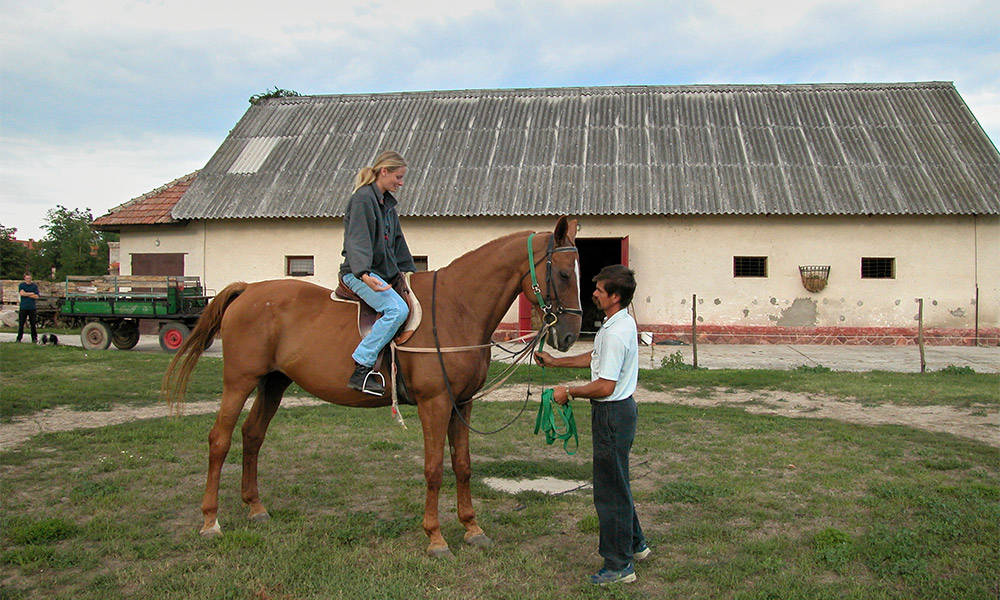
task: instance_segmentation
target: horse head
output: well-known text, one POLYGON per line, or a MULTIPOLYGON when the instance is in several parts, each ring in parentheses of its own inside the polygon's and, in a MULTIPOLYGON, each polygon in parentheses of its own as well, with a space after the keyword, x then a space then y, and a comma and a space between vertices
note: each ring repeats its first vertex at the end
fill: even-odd
POLYGON ((524 278, 524 294, 541 308, 550 343, 561 351, 566 351, 578 338, 582 323, 582 311, 580 291, 580 272, 579 255, 575 245, 577 222, 564 216, 559 219, 543 251, 533 250, 534 260, 529 260, 529 269, 532 264, 537 266, 532 278, 524 278))

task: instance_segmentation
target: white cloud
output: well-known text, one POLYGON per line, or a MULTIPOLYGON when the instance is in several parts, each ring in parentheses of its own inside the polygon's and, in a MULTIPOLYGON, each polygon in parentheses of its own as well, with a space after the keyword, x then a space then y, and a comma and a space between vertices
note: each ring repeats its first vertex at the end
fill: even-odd
POLYGON ((312 94, 470 88, 580 86, 619 84, 758 83, 952 80, 994 142, 1000 141, 1000 46, 996 33, 1000 4, 983 0, 703 0, 463 0, 375 0, 367 2, 304 0, 91 0, 0 0, 0 104, 3 145, 0 149, 0 222, 37 235, 45 210, 59 203, 101 212, 204 165, 246 107, 246 98, 273 85, 312 94))
POLYGON ((222 140, 181 134, 146 136, 135 139, 108 139, 104 140, 0 138, 0 223, 7 227, 17 227, 19 238, 40 238, 44 236, 43 226, 46 211, 60 204, 69 208, 90 208, 96 218, 116 206, 204 166, 222 140))

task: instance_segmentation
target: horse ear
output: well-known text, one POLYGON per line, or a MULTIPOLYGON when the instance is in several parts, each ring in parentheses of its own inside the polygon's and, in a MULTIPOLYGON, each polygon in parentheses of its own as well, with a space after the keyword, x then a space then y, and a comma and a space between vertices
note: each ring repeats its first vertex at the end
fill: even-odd
POLYGON ((565 215, 559 218, 554 231, 554 237, 559 246, 575 245, 575 241, 577 229, 577 219, 570 220, 565 215))

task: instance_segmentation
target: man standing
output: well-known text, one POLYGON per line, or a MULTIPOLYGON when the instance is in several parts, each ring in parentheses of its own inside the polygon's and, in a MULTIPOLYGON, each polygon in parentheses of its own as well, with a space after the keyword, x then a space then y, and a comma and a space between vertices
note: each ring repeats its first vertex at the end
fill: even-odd
POLYGON ((577 387, 555 386, 553 401, 565 405, 572 397, 590 398, 592 406, 593 469, 593 497, 599 520, 599 553, 604 559, 604 566, 595 574, 590 576, 590 583, 598 585, 636 581, 634 562, 647 558, 651 552, 647 545, 634 508, 629 479, 629 454, 636 433, 637 410, 633 395, 637 385, 638 369, 637 323, 626 310, 632 299, 636 285, 633 272, 621 264, 604 267, 593 280, 597 284, 592 300, 605 315, 605 320, 595 339, 593 352, 558 359, 545 352, 536 353, 536 362, 544 366, 591 368, 591 383, 577 387))
POLYGON ((24 281, 19 284, 18 291, 20 298, 19 306, 18 329, 16 340, 18 343, 22 340, 25 321, 28 320, 30 324, 30 332, 32 343, 37 343, 37 331, 36 327, 37 319, 36 301, 40 296, 39 288, 37 284, 33 283, 31 274, 25 272, 24 277, 24 281))

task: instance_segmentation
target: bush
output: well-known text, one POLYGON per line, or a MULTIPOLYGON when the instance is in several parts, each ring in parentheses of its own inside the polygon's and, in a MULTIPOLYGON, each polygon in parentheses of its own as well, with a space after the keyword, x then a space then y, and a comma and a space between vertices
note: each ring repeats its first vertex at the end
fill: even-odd
POLYGON ((943 374, 954 375, 973 375, 977 372, 974 369, 968 366, 961 366, 949 365, 938 371, 943 374))
POLYGON ((684 362, 684 357, 680 351, 677 351, 661 359, 661 367, 665 369, 684 370, 692 370, 696 368, 692 365, 689 365, 684 362))

